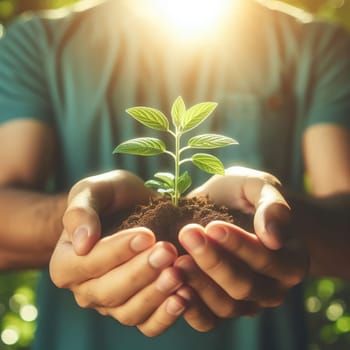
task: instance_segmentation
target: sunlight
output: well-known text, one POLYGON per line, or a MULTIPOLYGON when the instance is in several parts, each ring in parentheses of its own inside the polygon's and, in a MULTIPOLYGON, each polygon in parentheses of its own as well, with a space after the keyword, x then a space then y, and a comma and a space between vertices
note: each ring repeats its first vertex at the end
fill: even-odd
POLYGON ((9 345, 13 345, 17 343, 19 339, 19 334, 16 329, 6 328, 8 329, 4 329, 1 334, 1 339, 4 344, 9 345))
POLYGON ((233 0, 167 0, 169 1, 161 0, 152 0, 155 9, 159 11, 160 15, 166 23, 179 33, 185 35, 195 35, 202 34, 211 30, 216 25, 220 23, 221 17, 225 14, 229 4, 233 0))

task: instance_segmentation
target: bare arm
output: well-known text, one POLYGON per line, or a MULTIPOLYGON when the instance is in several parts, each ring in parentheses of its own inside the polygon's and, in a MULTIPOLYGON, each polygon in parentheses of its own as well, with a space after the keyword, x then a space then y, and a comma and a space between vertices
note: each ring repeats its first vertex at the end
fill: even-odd
POLYGON ((350 221, 349 217, 350 209, 350 130, 332 125, 324 124, 312 127, 305 133, 303 143, 305 166, 311 182, 311 192, 314 198, 307 201, 300 198, 291 198, 290 201, 296 213, 294 225, 300 228, 305 239, 310 252, 311 262, 311 275, 328 275, 350 279, 350 221), (299 227, 302 222, 304 227, 299 227))
POLYGON ((61 220, 66 204, 66 195, 50 195, 43 193, 43 188, 52 169, 54 158, 55 139, 53 131, 46 125, 29 119, 23 119, 0 125, 0 270, 31 268, 45 266, 48 262, 62 228, 61 220))

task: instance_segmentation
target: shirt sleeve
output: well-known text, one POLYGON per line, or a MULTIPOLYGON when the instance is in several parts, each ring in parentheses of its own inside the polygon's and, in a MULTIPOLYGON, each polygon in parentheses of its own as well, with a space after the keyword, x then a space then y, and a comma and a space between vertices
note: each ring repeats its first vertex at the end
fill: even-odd
POLYGON ((4 35, 0 40, 0 123, 13 119, 20 118, 30 118, 50 122, 50 117, 52 114, 50 100, 45 73, 44 45, 45 41, 44 32, 41 28, 39 20, 34 17, 18 19, 9 26, 4 35))
POLYGON ((307 124, 309 126, 319 123, 330 123, 342 125, 346 127, 350 127, 350 35, 343 29, 334 25, 328 24, 323 24, 323 28, 317 25, 314 29, 317 33, 314 37, 314 45, 310 54, 312 55, 311 64, 311 68, 312 74, 309 88, 311 99, 311 106, 307 124))

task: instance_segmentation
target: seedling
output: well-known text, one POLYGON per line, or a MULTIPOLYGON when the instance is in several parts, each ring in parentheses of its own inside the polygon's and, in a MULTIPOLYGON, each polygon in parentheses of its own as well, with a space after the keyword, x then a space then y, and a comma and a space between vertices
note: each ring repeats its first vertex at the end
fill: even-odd
POLYGON ((170 124, 168 118, 159 110, 147 107, 134 107, 126 110, 127 113, 139 122, 148 127, 157 130, 169 133, 174 139, 176 148, 172 151, 168 150, 166 144, 161 139, 150 137, 144 137, 132 139, 124 142, 117 146, 112 153, 116 154, 119 153, 146 156, 152 156, 165 153, 172 157, 174 164, 174 173, 163 172, 159 172, 154 175, 154 179, 145 182, 145 186, 156 189, 160 193, 170 196, 173 204, 177 207, 180 196, 192 185, 191 177, 187 171, 181 173, 181 165, 187 162, 191 162, 200 169, 210 174, 224 174, 224 165, 218 158, 212 155, 204 153, 195 153, 191 157, 183 158, 183 153, 190 149, 212 149, 225 147, 239 142, 229 137, 216 134, 204 134, 192 137, 188 140, 187 145, 183 146, 181 142, 182 135, 195 128, 210 116, 217 106, 216 102, 206 102, 197 104, 187 109, 182 97, 178 97, 173 104, 171 110, 171 120, 174 128, 170 130, 170 124))

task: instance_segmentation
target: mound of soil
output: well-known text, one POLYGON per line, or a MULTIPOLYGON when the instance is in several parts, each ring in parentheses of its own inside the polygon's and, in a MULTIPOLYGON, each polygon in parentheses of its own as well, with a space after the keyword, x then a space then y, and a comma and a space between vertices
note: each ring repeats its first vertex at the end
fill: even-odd
POLYGON ((147 205, 141 205, 135 208, 135 211, 128 216, 120 225, 118 229, 125 229, 140 226, 146 227, 150 229, 156 234, 159 241, 170 241, 176 246, 180 254, 185 254, 184 250, 178 241, 178 233, 183 226, 190 223, 196 223, 205 226, 211 221, 218 220, 234 223, 245 228, 251 228, 251 218, 241 212, 229 210, 227 207, 217 205, 209 200, 205 197, 181 198, 177 207, 173 205, 169 198, 163 197, 164 198, 151 199, 147 205))

